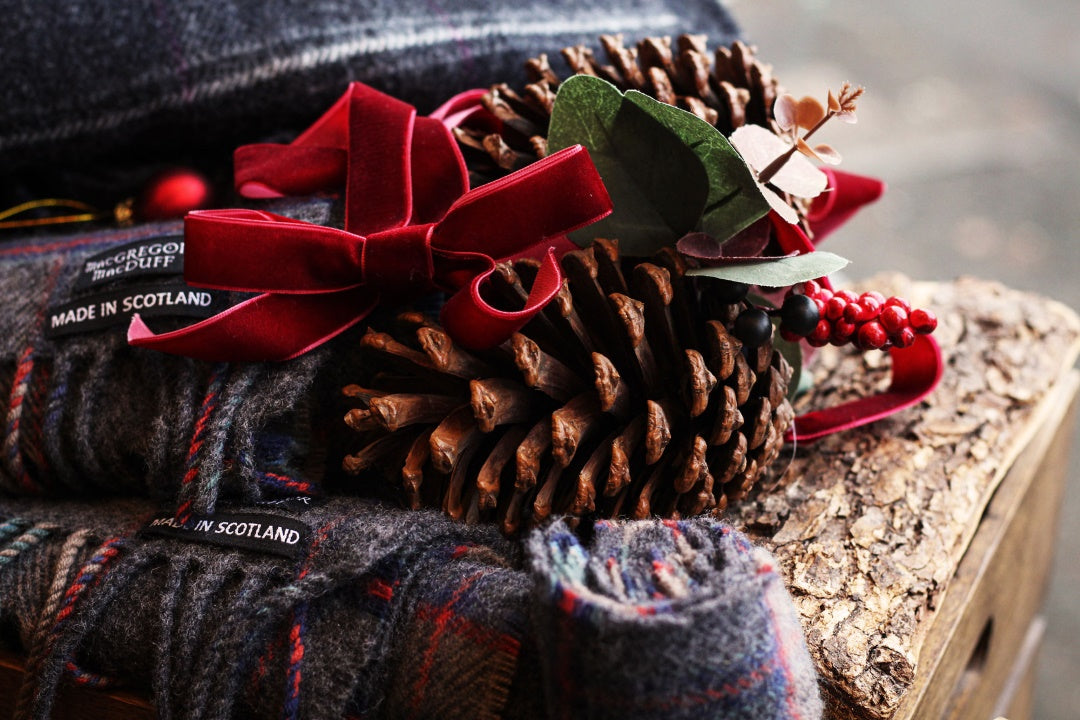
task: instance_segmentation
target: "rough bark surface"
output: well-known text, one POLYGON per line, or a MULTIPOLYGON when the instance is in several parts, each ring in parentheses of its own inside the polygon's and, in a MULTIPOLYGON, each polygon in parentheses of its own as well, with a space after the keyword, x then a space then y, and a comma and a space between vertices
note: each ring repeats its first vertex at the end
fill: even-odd
MULTIPOLYGON (((756 493, 729 511, 729 517, 774 552, 786 575, 835 715, 883 718, 891 717, 918 670, 920 650, 937 605, 976 529, 988 500, 1022 447, 1029 441, 1040 401, 1057 379, 1075 363, 1080 347, 1080 319, 1061 304, 985 281, 963 278, 952 283, 915 283, 893 275, 874 279, 866 285, 887 294, 905 295, 915 305, 934 309, 941 321, 936 334, 947 364, 942 384, 925 402, 882 421, 799 449, 775 491, 756 493)), ((831 347, 819 352, 813 363, 815 386, 799 403, 798 413, 840 402, 888 385, 888 355, 881 353, 854 354, 831 347)))

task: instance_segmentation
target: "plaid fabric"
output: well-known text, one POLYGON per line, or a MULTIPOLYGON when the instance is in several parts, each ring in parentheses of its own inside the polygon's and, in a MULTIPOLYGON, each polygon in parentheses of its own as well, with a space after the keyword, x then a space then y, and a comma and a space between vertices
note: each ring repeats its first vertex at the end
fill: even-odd
MULTIPOLYGON (((130 278, 83 290, 75 285, 84 261, 98 253, 136 241, 182 233, 180 222, 165 222, 117 230, 25 237, 0 245, 0 295, 6 302, 0 317, 0 427, 0 488, 9 493, 52 496, 107 492, 146 494, 201 512, 211 511, 219 495, 250 499, 316 491, 308 465, 320 465, 320 447, 312 447, 312 438, 342 423, 334 404, 337 390, 345 383, 334 372, 353 371, 349 337, 286 364, 213 364, 128 347, 125 320, 104 328, 53 338, 46 336, 47 311, 74 300, 161 282, 158 277, 130 278), (323 420, 327 430, 314 426, 323 420)), ((274 209, 315 222, 332 223, 335 213, 330 201, 314 200, 303 203, 279 203, 274 209)), ((193 320, 159 317, 151 321, 162 330, 193 320)))
POLYGON ((5 71, 0 117, 0 167, 9 169, 48 162, 76 165, 114 150, 118 160, 130 159, 132 144, 141 144, 147 157, 190 155, 212 144, 224 160, 234 145, 255 141, 268 132, 303 128, 335 100, 349 81, 362 81, 429 111, 455 92, 522 77, 522 62, 536 52, 556 53, 562 46, 593 42, 599 33, 627 33, 628 40, 650 34, 671 35, 686 31, 709 33, 718 41, 734 38, 735 25, 717 0, 605 0, 583 3, 566 0, 510 4, 489 0, 308 0, 184 0, 165 3, 140 0, 22 0, 5 4, 5 22, 0 25, 0 65, 5 71))
POLYGON ((558 525, 528 540, 534 581, 542 594, 537 635, 541 644, 543 665, 551 681, 547 687, 553 718, 625 718, 660 719, 714 717, 762 720, 819 716, 813 672, 805 659, 805 648, 790 604, 790 600, 768 554, 726 525, 705 521, 660 521, 644 523, 597 522, 589 547, 566 528, 558 525), (649 660, 639 667, 614 665, 611 657, 639 658, 646 652, 649 660))
POLYGON ((471 718, 491 720, 505 716, 528 622, 529 581, 520 571, 509 566, 508 559, 483 545, 471 544, 446 544, 426 552, 416 565, 417 576, 403 602, 402 615, 395 630, 390 660, 391 676, 399 679, 390 690, 386 705, 387 716, 405 718, 471 718))
POLYGON ((821 716, 814 675, 789 599, 764 553, 750 548, 741 534, 711 521, 602 523, 586 543, 559 524, 532 534, 523 546, 508 542, 489 529, 457 525, 436 514, 398 511, 358 500, 334 499, 298 515, 313 531, 308 554, 299 561, 131 534, 153 508, 136 502, 84 504, 0 500, 0 597, 0 625, 16 628, 36 670, 19 717, 46 717, 62 676, 134 686, 151 695, 160 718, 466 718, 659 717, 812 718, 821 716), (67 588, 64 604, 49 610, 49 587, 67 588), (107 564, 100 560, 103 545, 117 550, 107 564))

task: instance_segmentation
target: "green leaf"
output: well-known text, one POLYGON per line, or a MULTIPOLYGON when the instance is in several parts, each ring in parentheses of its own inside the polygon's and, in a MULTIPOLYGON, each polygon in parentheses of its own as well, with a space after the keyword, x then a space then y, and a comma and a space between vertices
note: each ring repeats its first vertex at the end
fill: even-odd
POLYGON ((600 236, 619 238, 621 253, 634 256, 650 255, 665 246, 671 245, 697 225, 709 195, 709 176, 699 157, 686 143, 637 105, 627 102, 616 87, 596 77, 578 75, 567 80, 560 86, 549 125, 548 146, 551 153, 578 143, 586 146, 613 201, 614 211, 607 218, 571 234, 572 240, 584 247, 600 236))
POLYGON ((742 264, 729 264, 712 267, 695 268, 688 271, 688 275, 710 277, 749 284, 776 288, 785 287, 824 276, 841 269, 848 264, 848 260, 829 252, 815 251, 799 255, 795 255, 742 264))
POLYGON ((639 107, 679 137, 700 159, 708 175, 709 189, 700 226, 702 231, 723 242, 768 213, 769 205, 759 189, 751 171, 742 157, 715 127, 691 113, 656 100, 638 91, 627 91, 625 99, 639 107))

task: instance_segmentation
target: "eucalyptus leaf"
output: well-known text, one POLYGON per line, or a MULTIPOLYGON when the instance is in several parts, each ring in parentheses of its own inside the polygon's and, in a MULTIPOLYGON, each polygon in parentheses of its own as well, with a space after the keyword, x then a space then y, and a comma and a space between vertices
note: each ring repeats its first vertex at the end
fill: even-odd
POLYGON ((708 277, 774 288, 785 287, 824 276, 841 269, 849 263, 847 259, 822 250, 799 255, 788 256, 742 264, 729 264, 718 266, 697 268, 686 271, 688 275, 708 277))
MULTIPOLYGON (((775 160, 791 150, 791 146, 768 129, 757 125, 743 125, 732 133, 731 142, 748 164, 761 172, 775 160)), ((795 152, 772 177, 768 182, 783 191, 798 197, 809 198, 815 197, 827 188, 828 178, 825 173, 808 160, 805 156, 795 152)))
POLYGON ((549 124, 548 147, 551 153, 578 143, 586 147, 613 201, 613 213, 606 218, 571 234, 571 239, 580 246, 589 246, 594 238, 604 236, 619 239, 621 253, 632 256, 650 255, 665 246, 671 245, 697 225, 709 194, 709 177, 698 155, 677 136, 635 105, 628 103, 616 87, 596 77, 580 75, 568 79, 560 86, 549 124))
POLYGON ((700 159, 708 176, 709 190, 700 224, 700 230, 724 242, 768 213, 769 205, 742 156, 735 150, 722 133, 709 123, 686 111, 658 101, 640 92, 631 90, 625 94, 626 101, 640 108, 681 139, 700 159))

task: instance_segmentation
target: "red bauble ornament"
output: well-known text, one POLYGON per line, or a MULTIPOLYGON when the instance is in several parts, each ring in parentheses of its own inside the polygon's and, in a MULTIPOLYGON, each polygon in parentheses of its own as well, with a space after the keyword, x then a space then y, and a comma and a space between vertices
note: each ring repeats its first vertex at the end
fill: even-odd
POLYGON ((192 210, 206 208, 209 204, 211 194, 209 181, 202 175, 194 170, 183 168, 176 168, 159 173, 150 180, 140 196, 135 206, 135 214, 138 219, 148 221, 182 217, 192 210))

